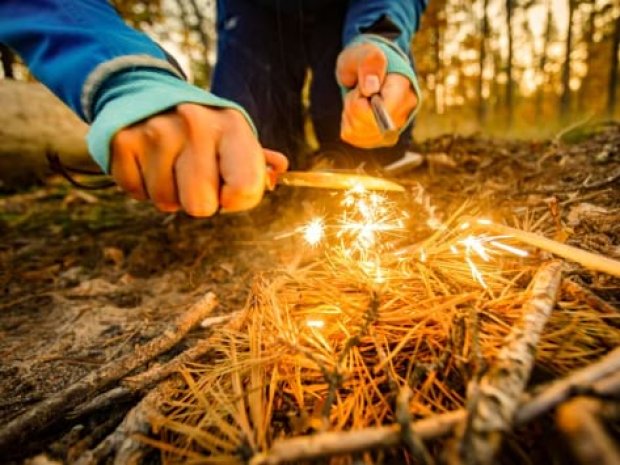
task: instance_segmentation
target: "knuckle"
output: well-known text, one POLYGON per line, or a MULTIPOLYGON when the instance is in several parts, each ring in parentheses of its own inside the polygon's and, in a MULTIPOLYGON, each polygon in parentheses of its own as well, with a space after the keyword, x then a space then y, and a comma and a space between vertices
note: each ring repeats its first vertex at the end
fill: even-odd
POLYGON ((160 117, 155 117, 146 121, 143 129, 145 134, 147 138, 153 141, 157 141, 161 139, 163 135, 162 133, 165 131, 164 122, 160 117))
POLYGON ((115 157, 119 156, 123 157, 127 155, 127 152, 123 149, 129 146, 134 143, 135 137, 133 131, 130 129, 122 129, 113 137, 112 142, 112 151, 115 157))

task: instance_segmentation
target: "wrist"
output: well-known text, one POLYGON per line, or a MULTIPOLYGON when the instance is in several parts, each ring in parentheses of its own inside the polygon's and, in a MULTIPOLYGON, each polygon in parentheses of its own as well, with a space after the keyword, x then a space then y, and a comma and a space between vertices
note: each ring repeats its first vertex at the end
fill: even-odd
POLYGON ((110 146, 111 140, 117 132, 124 128, 174 107, 182 103, 193 103, 212 107, 233 109, 241 113, 252 129, 256 132, 250 117, 239 105, 192 85, 165 71, 150 69, 139 69, 119 73, 112 76, 105 81, 97 93, 93 106, 94 121, 88 135, 88 145, 92 156, 105 172, 109 172, 110 146))

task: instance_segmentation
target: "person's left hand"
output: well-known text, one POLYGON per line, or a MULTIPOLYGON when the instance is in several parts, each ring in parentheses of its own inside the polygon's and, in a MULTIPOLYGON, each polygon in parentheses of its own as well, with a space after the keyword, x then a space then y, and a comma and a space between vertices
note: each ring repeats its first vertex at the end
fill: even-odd
POLYGON ((341 124, 341 137, 344 141, 361 148, 374 148, 388 145, 384 139, 374 119, 369 99, 373 94, 380 93, 384 101, 385 107, 392 117, 396 126, 400 129, 406 124, 411 113, 418 103, 418 99, 408 78, 403 75, 395 73, 387 73, 387 58, 378 46, 368 43, 361 43, 346 47, 340 54, 337 61, 336 74, 339 83, 350 89, 345 96, 341 124))

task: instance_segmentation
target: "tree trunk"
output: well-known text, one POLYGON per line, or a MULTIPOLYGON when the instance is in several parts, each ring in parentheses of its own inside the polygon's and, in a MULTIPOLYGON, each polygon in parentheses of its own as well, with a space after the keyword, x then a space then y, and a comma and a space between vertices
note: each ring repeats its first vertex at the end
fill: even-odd
POLYGON ((608 93, 607 113, 610 118, 613 118, 615 111, 617 86, 618 80, 618 56, 620 45, 620 15, 616 18, 611 50, 612 54, 610 62, 610 69, 608 93))
POLYGON ((586 44, 586 53, 587 53, 585 61, 586 67, 586 73, 581 84, 578 95, 578 109, 579 113, 583 112, 585 108, 586 97, 590 88, 589 82, 590 80, 592 67, 593 47, 594 42, 593 38, 596 28, 595 22, 597 13, 596 4, 596 0, 590 0, 590 8, 591 8, 587 24, 584 35, 586 44))
POLYGON ((204 53, 203 71, 205 80, 208 82, 210 81, 211 69, 210 65, 208 61, 207 54, 209 47, 210 41, 208 35, 204 29, 204 23, 205 19, 200 7, 197 5, 196 0, 189 0, 189 4, 191 5, 193 13, 196 18, 195 30, 199 37, 203 47, 204 53))
POLYGON ((506 69, 507 71, 506 96, 507 121, 508 129, 512 128, 514 108, 513 95, 514 91, 513 72, 513 35, 512 24, 513 0, 506 0, 506 22, 508 38, 508 56, 506 69))
POLYGON ((441 55, 441 33, 439 13, 437 13, 438 17, 434 24, 434 32, 433 30, 434 39, 433 43, 434 47, 435 81, 434 94, 434 105, 437 114, 443 113, 444 109, 445 99, 444 101, 445 91, 443 85, 441 55))
POLYGON ((571 58, 573 35, 573 20, 575 5, 575 0, 568 0, 569 9, 566 42, 565 56, 562 73, 562 93, 560 103, 560 119, 566 120, 568 118, 570 109, 570 78, 571 58))
POLYGON ((543 49, 540 57, 539 66, 539 72, 541 73, 542 79, 537 90, 535 109, 536 107, 536 118, 538 122, 542 121, 544 112, 543 108, 546 79, 545 67, 547 62, 548 49, 551 37, 552 23, 551 0, 547 0, 546 26, 544 38, 543 49))
POLYGON ((481 32, 479 54, 479 68, 478 91, 478 119, 480 124, 483 126, 486 118, 486 103, 483 95, 484 79, 484 69, 486 58, 486 44, 489 31, 487 11, 488 4, 488 0, 483 0, 483 7, 481 27, 481 32))
POLYGON ((9 49, 5 44, 0 44, 0 58, 2 63, 2 67, 5 79, 14 79, 13 64, 15 60, 14 55, 11 49, 9 49))

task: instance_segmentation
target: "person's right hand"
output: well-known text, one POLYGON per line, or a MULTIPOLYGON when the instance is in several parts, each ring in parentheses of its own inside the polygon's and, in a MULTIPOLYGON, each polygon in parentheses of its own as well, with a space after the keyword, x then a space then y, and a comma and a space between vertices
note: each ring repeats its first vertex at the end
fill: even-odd
POLYGON ((111 173, 116 182, 133 197, 140 200, 151 199, 158 209, 165 212, 172 212, 182 209, 192 216, 210 216, 218 211, 231 212, 249 209, 257 205, 261 199, 266 185, 267 165, 272 167, 270 177, 286 171, 288 164, 286 157, 280 153, 263 149, 254 135, 247 121, 241 113, 233 109, 224 109, 185 103, 168 112, 156 115, 119 131, 111 141, 111 173))

